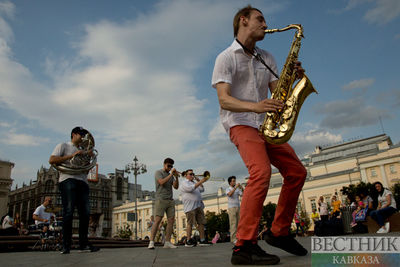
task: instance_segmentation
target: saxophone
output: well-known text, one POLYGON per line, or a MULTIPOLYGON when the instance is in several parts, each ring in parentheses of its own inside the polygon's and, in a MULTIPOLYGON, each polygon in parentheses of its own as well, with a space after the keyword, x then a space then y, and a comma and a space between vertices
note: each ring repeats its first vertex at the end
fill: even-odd
POLYGON ((268 143, 275 144, 282 144, 288 141, 292 136, 300 109, 307 96, 313 92, 318 93, 314 88, 311 82, 306 75, 292 88, 293 84, 296 79, 296 74, 294 70, 294 65, 297 60, 301 44, 301 38, 303 38, 303 27, 299 24, 291 24, 281 29, 275 29, 265 30, 265 33, 269 33, 282 32, 291 29, 296 29, 296 33, 292 42, 288 57, 287 58, 278 81, 277 87, 271 96, 271 99, 282 100, 284 105, 283 109, 276 112, 267 112, 265 116, 263 124, 260 126, 259 131, 262 136, 268 143))

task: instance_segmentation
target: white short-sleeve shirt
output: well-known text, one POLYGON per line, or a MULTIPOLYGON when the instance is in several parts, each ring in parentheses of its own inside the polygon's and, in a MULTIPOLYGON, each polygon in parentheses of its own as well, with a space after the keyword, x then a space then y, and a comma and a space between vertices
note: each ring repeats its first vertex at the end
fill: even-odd
MULTIPOLYGON (((243 101, 258 102, 268 97, 269 83, 277 79, 261 62, 252 56, 246 54, 240 44, 235 39, 231 46, 226 49, 217 56, 212 77, 212 85, 215 89, 218 83, 227 83, 231 85, 231 96, 243 101)), ((252 112, 232 112, 224 109, 220 109, 220 118, 223 125, 228 134, 231 127, 238 125, 246 125, 258 129, 263 122, 266 113, 259 114, 252 112)), ((274 59, 272 55, 266 51, 256 47, 256 52, 261 55, 266 64, 277 74, 277 67, 274 59)))
MULTIPOLYGON (((47 212, 45 211, 46 207, 43 205, 39 205, 41 206, 37 207, 33 214, 39 217, 39 218, 48 220, 49 223, 50 221, 50 220, 52 216, 54 217, 56 216, 52 213, 47 212)), ((35 223, 36 225, 44 223, 44 222, 36 220, 35 219, 35 223)))
POLYGON ((199 187, 195 188, 195 182, 186 179, 181 183, 180 187, 182 194, 182 200, 184 208, 184 213, 191 211, 200 207, 200 208, 204 208, 204 205, 202 199, 201 193, 204 192, 204 188, 201 186, 197 186, 199 187))
MULTIPOLYGON (((78 151, 78 149, 72 142, 69 142, 65 143, 61 143, 56 146, 52 154, 50 155, 55 156, 62 156, 71 155, 77 151, 78 151)), ((88 174, 84 173, 80 174, 73 174, 75 175, 59 172, 59 181, 60 183, 64 181, 69 178, 71 178, 83 181, 87 183, 87 178, 88 174)))
POLYGON ((226 189, 226 193, 228 198, 228 208, 239 207, 240 207, 239 195, 240 197, 242 194, 242 190, 239 188, 236 189, 232 195, 233 196, 229 196, 228 193, 235 189, 231 186, 230 186, 226 189))
POLYGON ((387 204, 386 196, 390 195, 391 203, 389 206, 390 207, 392 207, 396 209, 396 202, 391 191, 388 189, 384 188, 383 194, 378 196, 378 200, 381 204, 381 206, 383 206, 387 204))

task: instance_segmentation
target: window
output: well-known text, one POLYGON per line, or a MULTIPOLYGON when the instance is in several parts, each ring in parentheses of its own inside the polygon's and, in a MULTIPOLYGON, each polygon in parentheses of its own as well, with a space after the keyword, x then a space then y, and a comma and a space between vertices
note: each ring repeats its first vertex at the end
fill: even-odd
POLYGON ((390 167, 390 173, 392 174, 397 173, 395 166, 396 165, 391 164, 393 165, 390 165, 389 169, 390 167))
POLYGON ((301 201, 298 201, 297 205, 297 209, 299 210, 299 213, 302 209, 301 201))
POLYGON ((52 193, 54 188, 54 182, 51 180, 47 180, 45 184, 45 193, 52 193))
POLYGON ((182 218, 182 227, 185 228, 186 228, 186 222, 185 218, 182 218))
POLYGON ((313 209, 317 209, 316 206, 316 199, 311 199, 310 201, 311 203, 311 207, 313 211, 313 209))
POLYGON ((377 175, 376 171, 373 167, 371 170, 371 175, 372 177, 376 177, 377 175))
POLYGON ((97 208, 97 203, 96 199, 89 199, 90 208, 97 208))

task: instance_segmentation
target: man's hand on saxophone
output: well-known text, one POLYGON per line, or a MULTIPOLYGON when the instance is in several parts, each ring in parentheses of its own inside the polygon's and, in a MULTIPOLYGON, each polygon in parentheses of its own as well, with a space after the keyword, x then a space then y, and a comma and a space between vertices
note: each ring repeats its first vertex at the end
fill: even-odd
POLYGON ((283 108, 284 106, 283 102, 281 100, 271 99, 265 99, 261 101, 256 103, 255 103, 253 112, 259 113, 272 112, 277 112, 278 110, 283 108))
POLYGON ((302 68, 301 63, 300 61, 296 61, 294 66, 294 70, 296 73, 296 79, 300 79, 303 78, 303 77, 305 70, 302 68))

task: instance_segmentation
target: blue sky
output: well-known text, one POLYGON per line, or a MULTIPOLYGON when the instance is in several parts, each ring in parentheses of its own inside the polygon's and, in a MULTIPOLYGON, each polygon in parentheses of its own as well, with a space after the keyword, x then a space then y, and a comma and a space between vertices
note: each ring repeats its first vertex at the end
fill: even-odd
MULTIPOLYGON (((400 94, 398 78, 400 57, 400 0, 357 0, 281 1, 185 1, 181 0, 161 1, 49 1, 0 1, 0 159, 16 163, 12 173, 14 185, 36 179, 36 172, 42 165, 48 167, 48 159, 56 144, 69 140, 71 128, 81 124, 94 135, 99 156, 100 173, 107 174, 131 162, 135 155, 148 167, 148 173, 139 176, 138 181, 145 189, 154 190, 153 173, 161 167, 164 157, 175 158, 177 170, 192 168, 199 174, 208 169, 214 176, 225 177, 236 175, 240 180, 247 176, 247 171, 219 122, 219 108, 215 90, 210 86, 215 57, 233 41, 232 20, 236 11, 249 3, 262 10, 270 28, 283 27, 291 23, 300 23, 304 27, 305 35, 299 57, 309 77, 320 94, 310 94, 302 108, 295 133, 290 142, 301 157, 311 153, 317 145, 323 146, 357 138, 364 138, 380 134, 384 131, 397 144, 400 140, 400 122, 399 118, 400 94)), ((281 69, 287 55, 294 31, 267 36, 258 46, 272 53, 281 69)), ((210 182, 205 186, 208 192, 214 191, 221 183, 210 182)))

